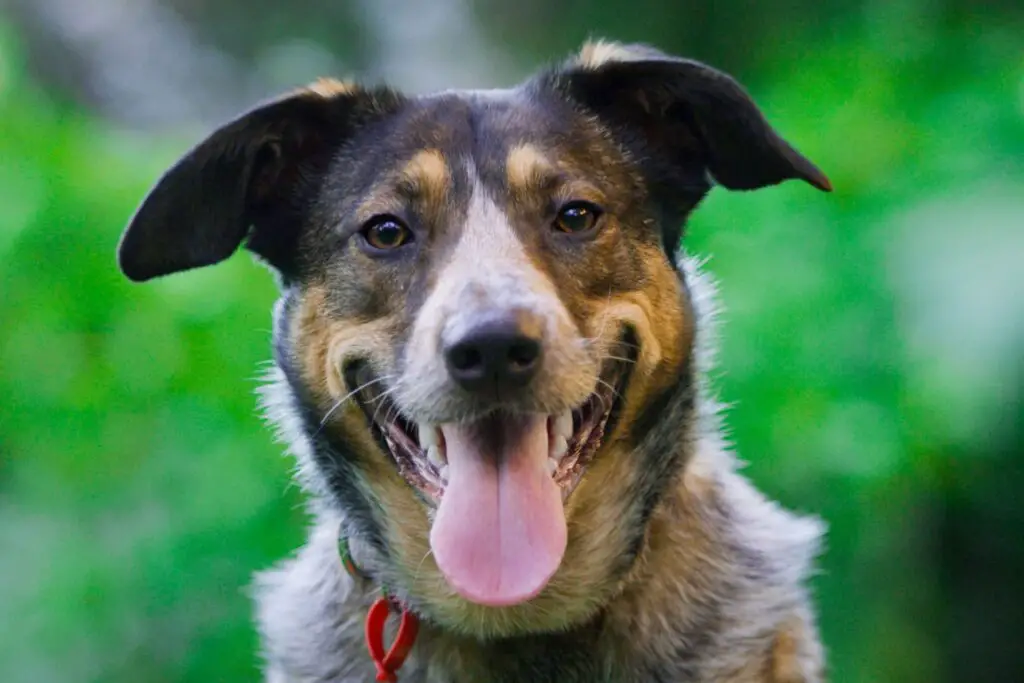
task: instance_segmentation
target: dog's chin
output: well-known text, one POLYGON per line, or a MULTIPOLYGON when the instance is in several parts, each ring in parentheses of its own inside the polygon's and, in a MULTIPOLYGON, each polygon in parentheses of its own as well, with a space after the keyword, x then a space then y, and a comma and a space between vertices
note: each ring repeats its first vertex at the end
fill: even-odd
POLYGON ((626 338, 604 364, 592 395, 577 406, 551 415, 504 407, 478 409, 474 419, 439 423, 416 422, 398 407, 366 363, 349 366, 346 379, 359 389, 355 395, 368 420, 369 427, 406 481, 433 512, 430 543, 436 562, 453 590, 472 603, 499 608, 522 603, 540 594, 561 564, 568 539, 564 506, 615 427, 638 348, 631 338, 626 338))

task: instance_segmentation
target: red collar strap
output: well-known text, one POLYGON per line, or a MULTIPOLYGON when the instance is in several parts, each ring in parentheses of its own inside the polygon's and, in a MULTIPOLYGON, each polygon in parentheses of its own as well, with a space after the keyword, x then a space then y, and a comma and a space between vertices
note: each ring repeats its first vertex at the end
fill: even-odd
MULTIPOLYGON (((381 584, 381 596, 376 599, 368 611, 365 622, 365 636, 368 649, 377 671, 376 680, 380 683, 396 683, 398 671, 405 661, 413 646, 419 629, 418 617, 391 595, 385 586, 381 584), (384 645, 384 629, 389 615, 392 610, 400 614, 400 621, 397 635, 390 648, 385 652, 384 645)), ((339 553, 343 568, 356 580, 368 581, 372 579, 360 570, 352 559, 347 537, 339 535, 339 553)))

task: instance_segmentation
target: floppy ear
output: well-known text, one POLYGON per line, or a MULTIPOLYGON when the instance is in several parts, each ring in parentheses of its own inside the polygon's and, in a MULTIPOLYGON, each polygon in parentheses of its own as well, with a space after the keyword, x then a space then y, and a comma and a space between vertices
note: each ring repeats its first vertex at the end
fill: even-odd
POLYGON ((141 281, 197 267, 215 264, 229 257, 248 236, 246 246, 286 276, 293 270, 299 218, 310 198, 311 179, 324 172, 334 153, 360 126, 399 107, 401 96, 385 89, 370 91, 325 79, 312 86, 256 108, 218 129, 170 168, 149 192, 128 224, 118 248, 118 262, 123 273, 132 281, 141 281))
POLYGON ((649 46, 595 42, 586 44, 577 58, 549 76, 553 85, 612 125, 615 131, 625 130, 642 142, 645 156, 667 155, 666 161, 675 171, 699 163, 716 183, 733 190, 755 189, 799 178, 822 190, 831 192, 832 186, 824 174, 776 133, 746 91, 732 77, 701 63, 668 56, 649 46))

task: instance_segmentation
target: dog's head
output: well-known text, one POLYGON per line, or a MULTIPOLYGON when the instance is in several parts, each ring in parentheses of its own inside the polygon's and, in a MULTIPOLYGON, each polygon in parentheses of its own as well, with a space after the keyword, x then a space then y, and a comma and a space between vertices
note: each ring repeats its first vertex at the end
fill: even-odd
POLYGON ((276 270, 284 294, 276 319, 276 351, 294 406, 307 423, 316 471, 355 532, 377 549, 390 582, 419 610, 451 628, 491 635, 560 628, 591 616, 616 588, 642 543, 647 516, 682 464, 684 449, 642 447, 661 414, 692 397, 690 366, 694 331, 686 285, 674 259, 685 219, 714 183, 730 189, 755 189, 795 178, 829 190, 825 175, 779 137, 735 80, 702 64, 670 57, 646 47, 591 42, 577 57, 512 89, 412 97, 326 80, 255 109, 215 132, 168 171, 139 208, 120 244, 120 266, 133 281, 220 262, 244 244, 276 270))

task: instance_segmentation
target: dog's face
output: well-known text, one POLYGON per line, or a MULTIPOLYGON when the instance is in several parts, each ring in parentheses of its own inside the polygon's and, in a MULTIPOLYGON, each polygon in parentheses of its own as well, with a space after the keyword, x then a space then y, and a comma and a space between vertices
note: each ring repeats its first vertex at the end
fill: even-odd
POLYGON ((734 80, 701 64, 670 58, 646 47, 589 44, 577 58, 512 90, 446 93, 418 98, 326 81, 265 105, 219 130, 171 169, 141 206, 120 245, 121 268, 137 281, 223 260, 243 242, 278 271, 283 293, 275 330, 277 358, 315 446, 317 470, 354 527, 385 555, 392 580, 419 610, 450 627, 487 636, 557 629, 591 616, 614 591, 642 544, 646 519, 659 493, 684 464, 676 453, 661 453, 656 463, 638 447, 671 398, 688 395, 693 328, 686 288, 673 260, 684 220, 714 182, 746 190, 797 177, 828 190, 822 173, 777 136, 734 80))

